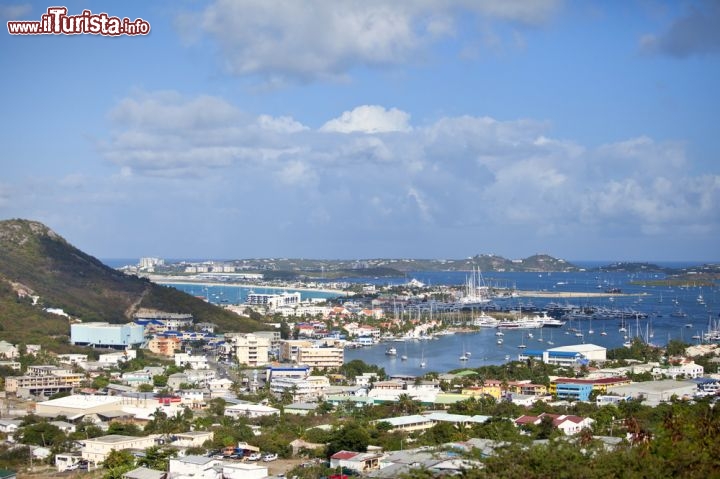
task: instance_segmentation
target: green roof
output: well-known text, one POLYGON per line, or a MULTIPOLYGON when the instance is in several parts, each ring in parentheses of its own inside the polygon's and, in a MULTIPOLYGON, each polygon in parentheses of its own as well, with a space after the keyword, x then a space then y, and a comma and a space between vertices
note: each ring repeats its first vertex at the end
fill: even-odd
POLYGON ((17 473, 15 471, 6 469, 0 469, 0 479, 15 477, 16 477, 17 473))

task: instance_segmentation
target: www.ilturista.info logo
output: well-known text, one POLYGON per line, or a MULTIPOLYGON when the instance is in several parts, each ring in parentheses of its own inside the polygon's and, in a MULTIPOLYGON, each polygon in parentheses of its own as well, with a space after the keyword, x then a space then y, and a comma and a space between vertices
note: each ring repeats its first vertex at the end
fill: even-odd
POLYGON ((150 24, 141 18, 133 20, 111 16, 105 13, 94 14, 89 10, 85 10, 79 15, 67 15, 67 7, 51 7, 47 9, 47 13, 42 15, 40 21, 7 21, 8 33, 15 35, 70 34, 89 34, 115 36, 126 35, 147 35, 150 31, 150 24))

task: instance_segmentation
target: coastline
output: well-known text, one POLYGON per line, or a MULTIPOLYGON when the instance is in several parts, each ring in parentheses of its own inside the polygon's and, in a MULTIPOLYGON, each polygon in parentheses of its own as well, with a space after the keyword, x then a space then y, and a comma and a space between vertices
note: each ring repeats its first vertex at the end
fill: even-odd
POLYGON ((315 292, 335 294, 339 296, 348 296, 346 291, 329 288, 314 288, 303 286, 287 286, 267 285, 244 283, 231 281, 225 282, 215 282, 200 280, 195 280, 184 277, 163 276, 155 275, 149 275, 147 279, 157 284, 191 284, 200 286, 213 287, 224 286, 239 287, 251 289, 257 289, 261 288, 268 289, 291 290, 315 292))
MULTIPOLYGON (((279 285, 266 285, 231 281, 223 282, 215 282, 204 280, 197 280, 185 277, 158 275, 147 275, 148 279, 153 282, 159 284, 190 284, 207 287, 214 286, 224 286, 239 287, 251 289, 256 288, 304 291, 334 294, 345 297, 348 296, 348 292, 341 290, 330 288, 323 288, 289 285, 277 286, 279 285)), ((573 298, 601 298, 631 296, 641 296, 647 293, 641 293, 629 294, 625 293, 591 292, 575 292, 516 290, 513 297, 531 298, 558 298, 562 299, 573 298)), ((505 299, 501 297, 497 299, 505 299)))

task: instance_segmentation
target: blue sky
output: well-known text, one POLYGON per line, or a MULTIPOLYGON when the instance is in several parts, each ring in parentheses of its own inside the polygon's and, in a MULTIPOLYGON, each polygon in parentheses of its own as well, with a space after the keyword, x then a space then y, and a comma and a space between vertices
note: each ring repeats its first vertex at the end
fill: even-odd
MULTIPOLYGON (((150 22, 150 35, 115 38, 91 35, 0 36, 0 105, 0 217, 41 220, 78 247, 100 258, 149 256, 227 258, 268 257, 341 258, 399 257, 460 258, 489 252, 514 259, 541 252, 572 260, 720 260, 720 127, 720 3, 713 1, 632 1, 564 2, 559 0, 337 1, 185 1, 163 2, 65 2, 70 15, 86 9, 150 22)), ((39 20, 51 3, 2 2, 0 20, 39 20)))

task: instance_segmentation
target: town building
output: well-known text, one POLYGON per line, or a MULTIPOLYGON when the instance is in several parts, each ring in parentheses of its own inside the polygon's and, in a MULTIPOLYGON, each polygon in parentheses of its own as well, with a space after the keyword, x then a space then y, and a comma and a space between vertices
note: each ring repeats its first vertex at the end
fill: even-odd
POLYGON ((109 366, 117 366, 122 363, 137 358, 137 351, 133 349, 125 349, 125 350, 116 352, 100 354, 98 358, 98 363, 102 365, 109 366))
POLYGON ((222 468, 222 479, 263 479, 270 477, 268 471, 268 467, 261 464, 256 463, 224 462, 222 468))
POLYGON ((71 324, 71 343, 77 345, 98 347, 119 348, 127 349, 131 346, 142 344, 144 339, 144 327, 135 323, 119 324, 112 324, 105 322, 91 322, 85 323, 71 324))
POLYGON ((148 349, 153 353, 168 357, 173 356, 176 352, 181 350, 182 346, 182 341, 176 335, 164 336, 157 335, 148 341, 148 349))
POLYGON ((0 367, 4 367, 15 371, 21 371, 21 367, 22 367, 21 363, 17 361, 0 361, 0 367))
POLYGON ((155 437, 144 436, 105 435, 100 437, 87 439, 83 439, 83 446, 81 454, 83 459, 92 463, 96 466, 104 461, 108 456, 112 450, 120 451, 121 450, 136 450, 141 451, 156 445, 155 437))
POLYGON ((562 346, 545 350, 525 350, 519 355, 518 360, 523 361, 530 359, 540 360, 545 363, 561 366, 572 367, 587 365, 591 362, 602 363, 606 361, 606 355, 607 349, 601 346, 590 344, 581 344, 577 345, 562 346))
POLYGON ((72 373, 69 369, 50 366, 30 366, 28 369, 28 374, 23 376, 8 376, 5 380, 5 392, 14 394, 20 398, 43 397, 48 397, 58 393, 65 393, 72 392, 74 388, 78 387, 85 378, 83 374, 72 373))
POLYGON ((631 381, 626 377, 604 377, 602 378, 557 378, 550 382, 550 386, 549 393, 556 396, 560 399, 566 399, 584 401, 589 401, 591 392, 595 391, 599 394, 606 394, 610 388, 617 386, 630 384, 631 381))
POLYGON ((552 418, 552 425, 556 428, 560 430, 566 435, 573 435, 579 433, 582 429, 591 427, 594 421, 592 418, 584 418, 579 416, 569 415, 562 415, 543 413, 538 416, 524 415, 514 421, 516 426, 529 425, 540 425, 544 417, 552 418))
POLYGON ((249 403, 232 404, 225 408, 224 415, 235 418, 242 417, 247 417, 251 418, 256 417, 269 416, 279 414, 281 410, 268 406, 249 403))
POLYGON ((297 362, 300 348, 310 348, 313 346, 313 342, 308 340, 280 340, 279 359, 282 362, 297 362))
POLYGON ((285 378, 306 379, 310 374, 310 367, 302 365, 284 366, 269 365, 266 370, 266 381, 271 381, 276 378, 285 378))
POLYGON ((246 304, 257 306, 266 306, 271 312, 278 308, 286 308, 298 305, 301 301, 301 293, 297 292, 293 293, 285 292, 278 294, 257 293, 251 292, 247 295, 246 304))
POLYGON ((274 393, 281 394, 286 392, 292 394, 292 401, 303 401, 316 400, 322 396, 329 386, 329 379, 325 376, 309 376, 305 378, 277 377, 270 381, 270 388, 274 393))
POLYGON ((122 479, 166 479, 166 471, 160 471, 144 467, 139 467, 123 474, 122 479))
POLYGON ((672 365, 665 367, 656 367, 652 369, 652 374, 655 376, 665 376, 674 379, 678 377, 689 378, 698 378, 703 376, 704 372, 703 366, 692 362, 676 365, 672 365))
POLYGON ((186 353, 176 353, 174 356, 175 365, 179 367, 188 367, 195 370, 208 369, 208 361, 206 357, 202 355, 193 355, 186 353))
POLYGON ((674 396, 679 399, 692 398, 697 392, 697 384, 692 381, 680 381, 669 379, 665 380, 640 382, 608 388, 609 393, 643 400, 643 404, 650 406, 656 406, 663 402, 669 402, 674 396))
POLYGON ((376 469, 380 468, 379 462, 381 455, 372 453, 365 453, 346 451, 342 450, 334 454, 330 457, 330 469, 348 469, 356 472, 359 474, 363 474, 376 469))
POLYGON ((0 340, 0 358, 9 359, 14 359, 19 357, 20 355, 18 347, 4 340, 0 340))
POLYGON ((315 369, 322 368, 340 368, 344 363, 344 348, 324 347, 301 347, 298 351, 298 355, 297 362, 315 369))
POLYGON ((201 447, 207 441, 213 439, 214 433, 213 431, 190 431, 182 433, 174 433, 173 436, 174 440, 171 444, 175 447, 183 447, 187 448, 196 447, 201 447))
POLYGON ((263 366, 268 363, 270 343, 269 339, 250 333, 251 334, 233 335, 227 339, 232 342, 234 350, 234 354, 239 364, 256 367, 257 366, 263 366))
POLYGON ((133 318, 136 323, 145 326, 147 330, 155 332, 174 330, 176 331, 184 329, 191 328, 194 320, 192 314, 178 313, 173 313, 157 311, 142 310, 134 314, 133 318))

